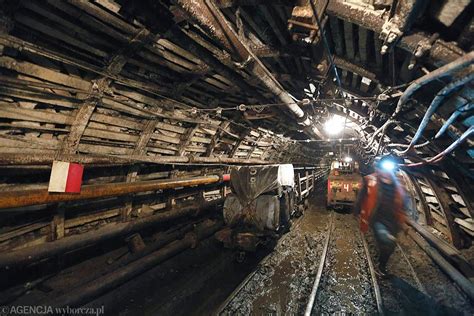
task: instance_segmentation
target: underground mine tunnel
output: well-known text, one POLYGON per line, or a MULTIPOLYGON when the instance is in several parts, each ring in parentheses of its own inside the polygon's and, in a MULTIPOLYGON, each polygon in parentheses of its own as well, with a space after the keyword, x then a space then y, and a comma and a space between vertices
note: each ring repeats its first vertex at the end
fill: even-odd
POLYGON ((463 0, 51 0, 0 0, 0 315, 310 315, 331 314, 474 315, 474 185, 474 103, 473 1, 463 0))

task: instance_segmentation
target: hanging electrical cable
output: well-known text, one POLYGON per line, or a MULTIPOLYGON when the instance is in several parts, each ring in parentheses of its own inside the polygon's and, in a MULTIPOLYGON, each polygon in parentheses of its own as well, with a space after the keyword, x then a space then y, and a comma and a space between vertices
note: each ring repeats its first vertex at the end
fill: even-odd
POLYGON ((392 124, 396 123, 397 121, 389 119, 390 120, 388 120, 374 132, 371 138, 368 143, 362 148, 367 149, 372 145, 372 144, 377 136, 379 134, 383 131, 387 131, 385 130, 392 124))
MULTIPOLYGON (((403 106, 411 97, 415 92, 423 86, 433 81, 450 75, 456 71, 471 65, 474 61, 474 52, 470 52, 452 62, 433 71, 413 81, 404 92, 398 102, 395 111, 387 121, 375 131, 368 143, 363 148, 367 150, 371 147, 377 136, 382 133, 380 140, 382 141, 385 134, 389 126, 395 122, 394 118, 399 114, 403 106)), ((456 88, 472 80, 473 73, 470 74, 450 84, 438 93, 439 97, 432 101, 438 104, 434 106, 435 110, 441 101, 443 101, 447 94, 456 88)), ((426 113, 425 116, 427 118, 426 125, 433 114, 426 113)), ((404 154, 410 150, 410 145, 400 153, 404 154)), ((379 142, 376 153, 378 153, 382 145, 379 142)), ((416 137, 419 138, 421 135, 422 129, 421 132, 417 133, 416 137)), ((414 143, 412 139, 413 147, 417 140, 416 138, 414 143)))
POLYGON ((462 106, 455 110, 445 123, 443 125, 437 133, 434 138, 436 139, 442 136, 452 123, 462 114, 466 112, 474 110, 474 103, 469 103, 462 106))
MULTIPOLYGON (((400 147, 405 148, 409 146, 409 145, 406 144, 392 143, 391 144, 387 144, 386 147, 400 147)), ((429 141, 423 142, 425 143, 415 145, 414 148, 421 148, 426 146, 430 144, 431 142, 429 141)))
POLYGON ((473 63, 474 61, 474 51, 466 54, 452 62, 441 67, 419 78, 412 82, 402 95, 399 100, 396 108, 392 116, 395 117, 401 110, 403 106, 418 89, 427 84, 433 81, 450 75, 454 72, 463 68, 473 63))
POLYGON ((470 74, 452 82, 439 91, 431 103, 426 112, 417 130, 408 147, 403 151, 399 154, 404 154, 411 150, 421 136, 426 127, 429 123, 432 116, 437 110, 438 108, 450 93, 474 79, 474 73, 470 74))
POLYGON ((474 126, 472 126, 467 130, 455 141, 448 147, 443 151, 436 155, 428 159, 424 160, 420 162, 404 164, 400 165, 402 167, 416 167, 428 164, 438 163, 439 162, 450 153, 466 140, 467 138, 473 134, 474 134, 474 126))

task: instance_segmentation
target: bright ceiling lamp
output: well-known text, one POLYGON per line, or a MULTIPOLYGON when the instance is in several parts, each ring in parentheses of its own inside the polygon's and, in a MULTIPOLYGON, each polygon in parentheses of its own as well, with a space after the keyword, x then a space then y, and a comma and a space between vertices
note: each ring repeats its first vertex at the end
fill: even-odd
POLYGON ((329 120, 325 122, 324 127, 325 132, 329 135, 336 135, 340 133, 341 133, 344 128, 344 124, 345 118, 341 116, 337 115, 332 116, 329 120))

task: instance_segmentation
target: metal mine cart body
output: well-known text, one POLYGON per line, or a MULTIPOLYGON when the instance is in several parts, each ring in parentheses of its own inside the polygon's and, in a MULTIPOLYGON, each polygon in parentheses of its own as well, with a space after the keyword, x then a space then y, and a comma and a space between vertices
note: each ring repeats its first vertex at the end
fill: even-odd
POLYGON ((328 178, 327 207, 337 207, 352 206, 355 202, 362 184, 362 177, 359 171, 359 167, 357 162, 332 161, 331 168, 328 178))
POLYGON ((284 232, 289 230, 290 216, 294 207, 295 196, 294 187, 294 174, 293 165, 289 164, 282 165, 237 167, 231 170, 231 185, 232 193, 227 196, 224 204, 223 213, 224 220, 227 227, 216 234, 216 238, 222 242, 225 247, 246 251, 255 251, 259 244, 272 244, 284 232))

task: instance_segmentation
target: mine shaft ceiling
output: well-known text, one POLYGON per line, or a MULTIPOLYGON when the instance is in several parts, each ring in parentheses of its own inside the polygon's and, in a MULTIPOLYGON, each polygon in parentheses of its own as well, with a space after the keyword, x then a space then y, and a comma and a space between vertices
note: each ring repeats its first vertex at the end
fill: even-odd
MULTIPOLYGON (((216 1, 204 0, 148 1, 110 0, 82 1, 4 1, 0 36, 1 130, 4 163, 50 162, 54 157, 84 154, 83 160, 112 163, 126 159, 137 159, 147 162, 211 162, 224 159, 277 159, 279 151, 289 153, 285 159, 300 161, 322 156, 333 144, 323 125, 334 113, 347 118, 355 127, 343 135, 361 140, 362 156, 386 153, 409 144, 435 94, 452 81, 472 73, 472 65, 422 86, 396 111, 398 99, 413 81, 466 55, 472 48, 472 3, 450 1, 442 7, 427 1, 283 1, 216 1), (391 118, 394 122, 375 135, 391 118), (269 148, 275 149, 275 154, 263 154, 269 148), (20 152, 32 155, 20 157, 20 152)), ((473 119, 466 104, 472 103, 472 79, 447 92, 442 108, 431 117, 419 144, 429 141, 427 146, 418 147, 408 153, 412 161, 435 156, 468 131, 473 119), (434 140, 435 133, 448 120, 448 131, 434 140), (466 108, 449 121, 460 107, 466 108)), ((473 166, 469 150, 473 140, 468 138, 454 153, 456 160, 468 170, 473 166)))

